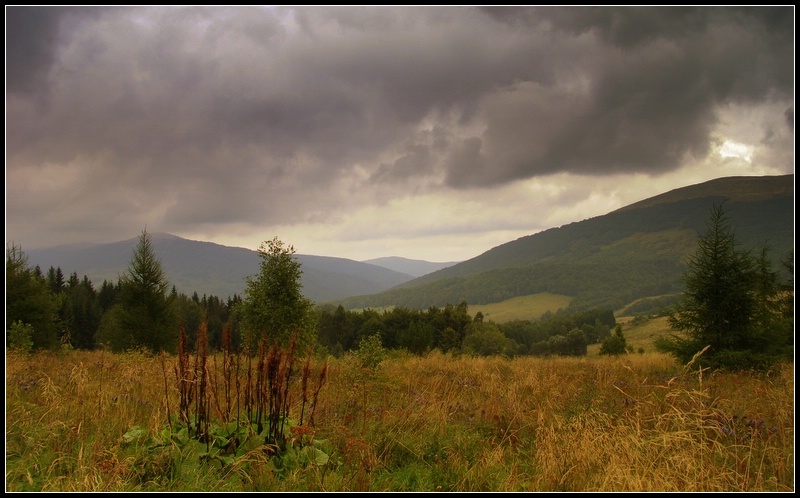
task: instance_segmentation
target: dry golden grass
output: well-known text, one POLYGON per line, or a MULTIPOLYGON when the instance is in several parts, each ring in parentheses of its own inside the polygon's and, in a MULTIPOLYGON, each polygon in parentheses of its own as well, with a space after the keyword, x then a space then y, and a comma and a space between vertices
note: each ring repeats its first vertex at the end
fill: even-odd
MULTIPOLYGON (((669 357, 656 353, 584 358, 470 358, 431 353, 423 358, 394 354, 374 370, 362 369, 346 359, 331 360, 315 414, 315 438, 330 441, 330 462, 325 466, 307 466, 280 473, 262 452, 254 450, 224 469, 210 468, 185 455, 145 462, 122 444, 121 437, 134 426, 157 435, 167 424, 167 402, 160 358, 137 353, 67 352, 21 356, 6 354, 6 491, 526 491, 794 491, 794 372, 792 363, 769 375, 741 373, 688 374, 669 357), (147 479, 140 477, 146 463, 147 479)), ((173 416, 178 412, 179 396, 174 373, 168 372, 169 407, 173 416)), ((293 387, 291 413, 298 418, 303 393, 299 382, 293 387)), ((319 373, 323 362, 314 361, 312 379, 319 373)))

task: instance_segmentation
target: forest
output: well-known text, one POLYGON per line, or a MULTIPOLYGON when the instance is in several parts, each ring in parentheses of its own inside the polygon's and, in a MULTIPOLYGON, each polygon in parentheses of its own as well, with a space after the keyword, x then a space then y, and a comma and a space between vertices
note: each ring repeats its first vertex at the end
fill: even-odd
MULTIPOLYGON (((494 355, 585 356, 588 345, 610 340, 604 351, 625 352, 609 345, 622 338, 619 332, 611 336, 616 324, 613 310, 598 308, 548 313, 536 322, 516 320, 505 324, 486 320, 481 312, 470 317, 467 302, 416 308, 396 306, 380 311, 366 308, 359 311, 316 305, 302 294, 302 265, 294 257, 294 247, 276 238, 261 244, 259 273, 246 278, 244 297, 235 296, 224 302, 216 296, 186 296, 169 285, 148 233, 143 230, 128 269, 115 284, 104 281, 97 292, 86 275, 81 280, 74 271, 65 281, 63 269, 50 267, 45 274, 39 267, 30 267, 22 249, 11 243, 6 257, 6 346, 23 351, 68 347, 78 349, 110 348, 114 352, 143 349, 153 352, 178 353, 179 335, 186 334, 186 348, 194 348, 201 327, 212 351, 219 351, 226 336, 236 350, 252 350, 263 338, 286 347, 291 337, 299 333, 300 344, 323 357, 330 353, 337 357, 358 348, 365 339, 378 342, 381 347, 422 355, 434 350, 484 356, 494 355)), ((783 270, 775 270, 766 244, 758 254, 738 247, 727 209, 722 204, 713 206, 704 235, 700 237, 682 282, 684 289, 678 302, 660 311, 668 316, 673 330, 684 334, 659 339, 659 347, 686 362, 705 346, 712 348, 712 355, 728 367, 766 368, 778 359, 793 355, 793 253, 783 261, 783 270)), ((586 272, 577 270, 561 273, 561 285, 575 288, 561 291, 571 295, 579 294, 579 280, 586 272)), ((505 271, 506 287, 538 280, 523 272, 505 271)), ((563 266, 557 265, 549 271, 558 272, 563 266)))
MULTIPOLYGON (((485 321, 480 313, 471 316, 466 301, 455 305, 431 306, 423 310, 400 307, 379 311, 368 308, 357 311, 331 305, 315 306, 313 312, 317 351, 321 354, 329 353, 338 357, 357 348, 361 340, 377 335, 385 349, 402 349, 415 354, 423 354, 435 349, 445 352, 463 352, 480 355, 585 355, 587 346, 609 337, 616 323, 612 310, 598 309, 569 313, 562 311, 547 314, 539 321, 520 320, 504 323, 485 321)), ((62 269, 50 267, 45 273, 38 267, 28 267, 23 251, 12 247, 7 258, 7 320, 12 330, 7 336, 7 346, 14 344, 16 329, 30 330, 30 349, 49 349, 66 346, 76 349, 91 350, 105 345, 119 351, 136 345, 117 341, 109 328, 115 321, 127 293, 136 293, 137 280, 123 278, 116 282, 104 280, 97 290, 87 276, 80 278, 75 272, 66 277, 62 269)), ((224 300, 216 296, 178 293, 174 287, 164 294, 172 326, 162 329, 162 337, 152 339, 153 349, 175 353, 180 325, 186 330, 190 348, 194 347, 198 330, 202 323, 207 328, 209 348, 216 351, 221 350, 223 333, 227 327, 237 347, 243 342, 242 319, 236 308, 243 302, 239 295, 224 300)), ((138 293, 147 296, 146 286, 138 293)))

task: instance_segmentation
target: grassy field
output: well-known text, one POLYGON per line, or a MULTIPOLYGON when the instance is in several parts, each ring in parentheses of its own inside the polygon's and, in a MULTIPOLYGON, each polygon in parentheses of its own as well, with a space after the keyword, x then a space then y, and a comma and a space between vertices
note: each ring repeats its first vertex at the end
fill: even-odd
POLYGON ((545 293, 515 297, 501 302, 483 305, 469 304, 469 311, 472 316, 481 311, 487 321, 491 320, 497 323, 503 323, 514 320, 537 320, 548 311, 555 312, 568 306, 572 298, 568 296, 545 293))
MULTIPOLYGON (((190 439, 177 420, 181 402, 176 358, 132 353, 66 351, 28 356, 6 353, 6 491, 467 491, 794 491, 794 369, 791 363, 771 373, 691 373, 665 355, 649 352, 613 357, 555 358, 487 358, 455 357, 434 352, 420 358, 392 352, 374 368, 365 368, 357 355, 309 361, 307 374, 297 375, 305 359, 289 374, 287 451, 276 455, 244 421, 241 385, 247 384, 245 369, 226 381, 223 357, 208 357, 206 403, 214 437, 202 442, 190 439), (320 388, 313 411, 304 393, 320 388), (242 435, 235 446, 231 434, 242 435)), ((624 328, 631 344, 644 344, 656 323, 624 328)))
MULTIPOLYGON (((654 353, 657 351, 654 345, 655 338, 669 333, 670 329, 667 321, 667 317, 658 317, 637 322, 633 317, 616 317, 617 323, 621 325, 626 342, 629 346, 633 347, 634 352, 642 351, 648 353, 654 353)), ((598 355, 601 345, 599 344, 593 344, 588 346, 587 354, 590 356, 598 355)))
MULTIPOLYGON (((469 311, 472 316, 479 312, 483 313, 485 320, 503 323, 514 320, 528 320, 535 321, 541 318, 548 311, 555 312, 568 306, 571 300, 569 296, 543 293, 516 297, 501 302, 484 305, 469 305, 469 311)), ((670 330, 666 317, 658 317, 637 322, 634 316, 617 317, 617 322, 622 325, 624 334, 628 345, 632 346, 635 352, 656 352, 654 345, 654 340, 657 336, 666 334, 670 330)), ((588 355, 595 356, 599 355, 600 344, 593 344, 588 347, 588 355)))

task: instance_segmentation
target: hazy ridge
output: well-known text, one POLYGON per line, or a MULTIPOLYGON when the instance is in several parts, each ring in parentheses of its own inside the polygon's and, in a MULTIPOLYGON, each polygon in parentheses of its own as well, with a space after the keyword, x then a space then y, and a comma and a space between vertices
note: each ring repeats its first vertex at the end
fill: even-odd
MULTIPOLYGON (((617 309, 635 301, 656 300, 679 293, 686 257, 695 250, 697 237, 704 231, 712 205, 725 203, 740 246, 756 249, 767 242, 776 267, 794 247, 794 175, 760 177, 727 177, 670 191, 605 214, 510 241, 464 262, 435 263, 392 256, 362 262, 325 256, 295 255, 302 265, 302 283, 305 296, 319 303, 343 304, 347 309, 398 305, 421 309, 453 303, 486 304, 526 295, 545 292, 573 297, 571 306, 578 309, 595 306, 617 309)), ((170 281, 181 292, 214 295, 224 298, 243 293, 246 278, 258 273, 260 260, 256 251, 185 239, 169 234, 153 233, 153 246, 170 281)), ((98 288, 103 280, 115 281, 128 267, 138 236, 111 244, 85 244, 26 251, 30 263, 46 271, 50 266, 60 267, 66 276, 75 271, 81 279, 86 274, 98 288)))

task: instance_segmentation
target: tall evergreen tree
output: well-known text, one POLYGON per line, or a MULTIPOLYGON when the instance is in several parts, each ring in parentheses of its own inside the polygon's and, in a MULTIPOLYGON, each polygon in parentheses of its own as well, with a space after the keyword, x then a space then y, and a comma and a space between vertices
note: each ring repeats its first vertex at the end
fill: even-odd
POLYGON ((95 335, 100 323, 102 313, 97 299, 97 295, 90 280, 85 275, 82 281, 77 281, 77 274, 73 273, 74 281, 71 277, 70 282, 77 282, 69 287, 66 293, 66 300, 70 310, 68 315, 70 319, 67 325, 71 345, 76 348, 83 349, 93 349, 95 345, 95 335))
POLYGON ((51 292, 56 294, 60 293, 64 289, 65 285, 63 273, 59 266, 57 269, 51 266, 48 270, 47 275, 48 284, 51 292))
POLYGON ((120 286, 117 304, 104 316, 99 334, 102 339, 110 344, 113 350, 123 350, 133 348, 145 348, 153 352, 164 351, 175 352, 177 346, 178 328, 177 317, 174 307, 174 293, 169 293, 170 287, 161 263, 155 254, 150 235, 146 230, 140 235, 138 244, 133 253, 127 272, 120 277, 120 286))
POLYGON ((59 302, 49 290, 48 283, 42 274, 39 266, 31 270, 27 257, 20 247, 12 243, 7 249, 6 260, 6 297, 5 310, 6 328, 17 322, 32 327, 31 345, 35 349, 53 348, 59 345, 58 310, 59 302))
POLYGON ((97 294, 97 301, 100 307, 102 313, 104 313, 112 307, 116 300, 118 293, 118 286, 115 286, 113 282, 109 282, 108 280, 104 280, 97 294))
POLYGON ((668 319, 672 329, 678 332, 656 342, 658 348, 673 355, 680 361, 686 363, 707 346, 708 350, 696 360, 698 366, 724 367, 737 369, 767 367, 785 352, 776 351, 775 347, 781 340, 776 338, 786 333, 785 326, 771 304, 777 297, 775 277, 763 252, 761 258, 755 259, 749 251, 739 250, 724 207, 720 205, 713 207, 706 233, 699 239, 697 252, 690 257, 684 279, 685 289, 681 300, 674 308, 668 319))

